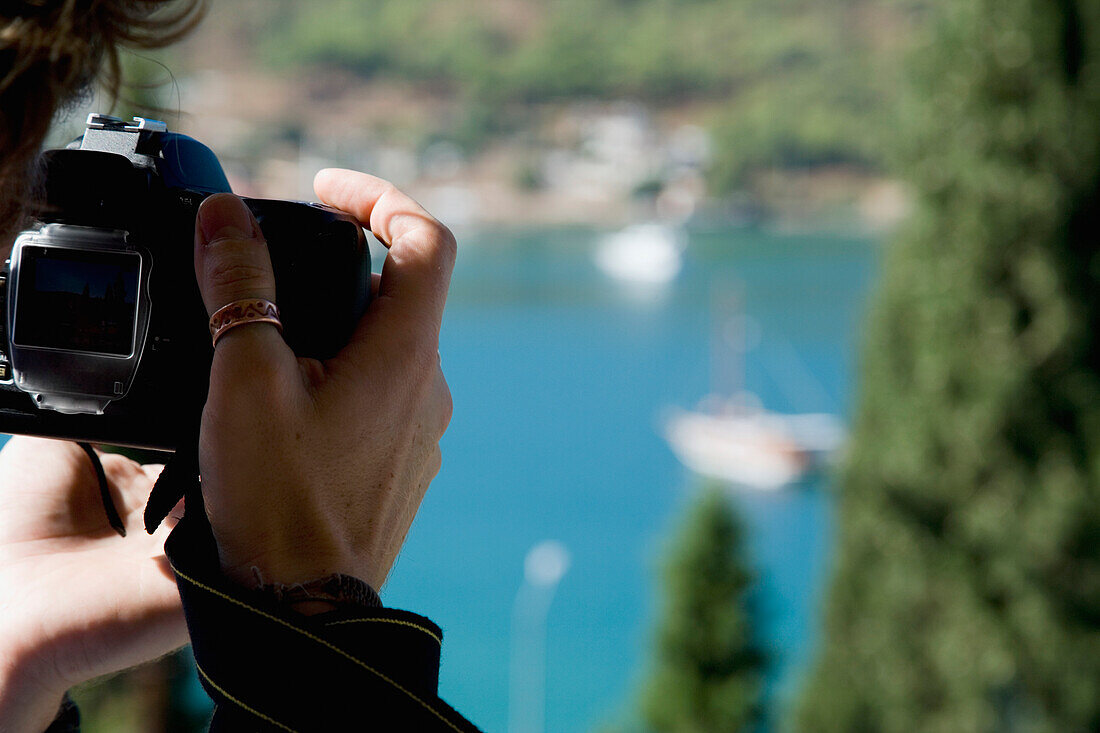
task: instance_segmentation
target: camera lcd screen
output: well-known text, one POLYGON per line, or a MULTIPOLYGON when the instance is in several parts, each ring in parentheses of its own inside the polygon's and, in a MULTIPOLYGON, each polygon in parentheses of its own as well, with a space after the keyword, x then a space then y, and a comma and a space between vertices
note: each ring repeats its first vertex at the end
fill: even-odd
POLYGON ((127 356, 132 353, 136 321, 140 258, 136 253, 81 250, 53 247, 25 246, 21 252, 14 340, 18 345, 127 356))

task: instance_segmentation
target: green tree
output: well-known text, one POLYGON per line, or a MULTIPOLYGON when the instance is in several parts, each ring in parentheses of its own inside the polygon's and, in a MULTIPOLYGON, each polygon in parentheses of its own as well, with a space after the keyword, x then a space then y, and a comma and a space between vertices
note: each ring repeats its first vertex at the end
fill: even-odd
POLYGON ((898 161, 918 196, 917 212, 889 254, 882 287, 867 333, 860 408, 840 488, 839 547, 820 654, 793 720, 798 731, 877 732, 1083 731, 1100 729, 1100 376, 1100 272, 1096 233, 1100 228, 1100 4, 1089 0, 939 0, 927 44, 913 62, 913 81, 902 110, 911 127, 899 135, 898 161))
POLYGON ((746 602, 753 578, 741 559, 742 530, 727 496, 718 488, 705 490, 689 513, 674 542, 664 568, 664 609, 658 632, 654 668, 642 694, 642 714, 654 730, 684 733, 732 733, 749 730, 759 716, 763 659, 754 646, 750 614, 746 602))
POLYGON ((910 9, 930 0, 847 0, 824 3, 819 0, 517 0, 501 5, 473 0, 315 0, 310 3, 268 2, 235 15, 252 27, 263 27, 262 58, 276 69, 310 64, 348 69, 362 76, 400 79, 438 92, 446 89, 467 101, 471 118, 443 131, 474 147, 495 132, 526 123, 524 108, 573 99, 632 100, 706 120, 714 133, 713 162, 708 179, 719 196, 748 185, 750 176, 761 170, 844 164, 854 168, 878 170, 880 160, 863 121, 883 109, 893 74, 891 59, 899 37, 907 38, 910 9))

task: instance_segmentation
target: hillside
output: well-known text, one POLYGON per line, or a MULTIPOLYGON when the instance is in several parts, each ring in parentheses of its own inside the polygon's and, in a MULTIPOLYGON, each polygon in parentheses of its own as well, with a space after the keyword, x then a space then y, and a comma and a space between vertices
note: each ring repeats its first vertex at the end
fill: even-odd
MULTIPOLYGON (((697 165, 707 197, 747 197, 767 209, 770 189, 802 186, 807 173, 825 172, 829 181, 879 177, 886 168, 884 133, 892 129, 893 97, 905 52, 919 28, 924 0, 846 0, 829 4, 804 0, 390 0, 316 0, 307 4, 285 0, 219 0, 199 35, 176 52, 171 66, 186 73, 215 67, 247 87, 273 87, 261 101, 269 130, 253 140, 295 141, 317 129, 319 118, 326 117, 344 133, 356 127, 375 144, 404 147, 417 157, 439 142, 453 147, 466 163, 504 156, 513 161, 504 184, 533 191, 550 183, 544 152, 585 143, 561 128, 581 126, 601 108, 613 115, 641 116, 639 135, 666 139, 686 124, 706 131, 706 144, 697 165), (373 99, 371 110, 354 101, 373 99)), ((635 176, 626 192, 633 197, 659 191, 670 176, 666 159, 635 176)))

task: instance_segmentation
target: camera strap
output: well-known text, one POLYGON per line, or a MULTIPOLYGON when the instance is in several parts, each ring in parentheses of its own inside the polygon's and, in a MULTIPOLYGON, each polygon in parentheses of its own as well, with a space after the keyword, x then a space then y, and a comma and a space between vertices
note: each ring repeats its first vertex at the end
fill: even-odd
POLYGON ((168 460, 153 487, 144 512, 144 523, 146 531, 150 534, 154 533, 161 523, 181 499, 186 498, 186 506, 190 510, 205 517, 205 511, 201 493, 198 458, 199 427, 201 420, 201 410, 192 420, 188 430, 183 431, 182 436, 176 451, 168 460))
POLYGON ((126 537, 126 529, 110 494, 107 480, 101 459, 90 443, 84 442, 78 442, 77 443, 89 457, 93 465, 97 478, 102 503, 111 527, 122 537, 126 537))
POLYGON ((145 529, 151 535, 181 499, 185 499, 185 516, 172 532, 170 539, 183 531, 189 539, 179 541, 191 546, 195 554, 207 567, 218 568, 218 549, 206 513, 201 488, 198 457, 199 429, 201 421, 201 408, 190 425, 190 431, 184 433, 175 453, 170 457, 152 489, 144 514, 145 529))

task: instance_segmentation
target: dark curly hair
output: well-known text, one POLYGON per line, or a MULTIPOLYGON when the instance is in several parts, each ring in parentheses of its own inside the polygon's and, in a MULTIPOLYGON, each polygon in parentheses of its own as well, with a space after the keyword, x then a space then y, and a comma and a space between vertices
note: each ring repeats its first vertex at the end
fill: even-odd
POLYGON ((189 32, 200 21, 207 0, 1 0, 0 5, 0 244, 17 227, 33 176, 33 163, 57 109, 100 79, 112 97, 117 95, 121 81, 120 48, 152 49, 168 45, 189 32))

